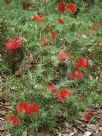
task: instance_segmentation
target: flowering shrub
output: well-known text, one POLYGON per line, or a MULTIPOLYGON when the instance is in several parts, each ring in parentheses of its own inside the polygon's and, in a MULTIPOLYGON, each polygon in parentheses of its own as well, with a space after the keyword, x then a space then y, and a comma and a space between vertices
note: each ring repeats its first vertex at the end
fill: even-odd
MULTIPOLYGON (((10 73, 2 84, 3 90, 4 90, 2 96, 11 103, 12 109, 7 116, 7 125, 10 132, 14 135, 21 136, 23 131, 27 129, 30 134, 34 134, 35 131, 39 131, 40 127, 46 127, 50 131, 56 132, 58 119, 63 116, 67 121, 73 120, 78 117, 80 118, 78 113, 84 111, 88 105, 100 103, 101 98, 100 97, 102 85, 101 82, 101 78, 99 77, 102 66, 102 61, 101 57, 102 49, 101 47, 102 43, 101 16, 101 12, 96 8, 90 10, 90 12, 86 12, 86 8, 80 4, 80 0, 78 6, 78 1, 74 3, 67 1, 63 1, 58 2, 54 1, 40 1, 35 4, 33 1, 23 3, 19 1, 14 1, 9 4, 7 8, 3 2, 2 4, 4 8, 0 7, 1 13, 1 19, 4 15, 9 24, 10 24, 9 28, 10 32, 6 38, 4 33, 2 33, 3 36, 2 41, 3 45, 2 48, 4 49, 5 55, 1 56, 6 59, 5 66, 6 64, 8 72, 12 68, 12 75, 10 73), (25 66, 24 56, 26 56, 29 54, 35 55, 36 63, 32 68, 28 61, 25 66), (26 69, 26 73, 22 73, 20 77, 16 77, 15 71, 19 69, 23 71, 26 69), (76 11, 79 7, 80 11, 75 18, 76 11), (15 10, 17 14, 14 13, 14 9, 15 10), (99 24, 95 24, 96 21, 99 24), (6 62, 10 65, 8 66, 6 62)), ((84 117, 80 117, 85 121, 90 121, 94 114, 90 111, 87 116, 87 113, 84 117)), ((5 72, 4 61, 2 63, 0 70, 5 72)))

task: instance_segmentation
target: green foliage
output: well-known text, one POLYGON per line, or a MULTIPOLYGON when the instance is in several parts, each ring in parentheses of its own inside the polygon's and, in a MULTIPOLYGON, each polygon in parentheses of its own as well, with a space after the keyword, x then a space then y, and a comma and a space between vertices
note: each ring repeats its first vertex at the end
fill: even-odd
POLYGON ((0 49, 0 53, 3 53, 4 51, 4 46, 7 39, 8 33, 8 28, 7 24, 8 26, 7 21, 5 18, 1 18, 0 21, 0 45, 1 43, 0 49))
POLYGON ((92 6, 86 13, 86 5, 84 5, 86 1, 80 0, 74 2, 80 7, 80 12, 76 18, 70 13, 65 13, 61 14, 56 10, 57 1, 36 1, 27 1, 32 3, 32 7, 28 10, 24 10, 21 1, 15 0, 17 1, 11 1, 9 5, 5 5, 4 2, 1 2, 0 9, 1 14, 0 29, 0 40, 1 44, 0 51, 5 47, 5 43, 9 37, 12 37, 16 34, 20 35, 23 40, 23 47, 16 52, 11 53, 7 54, 0 59, 0 71, 4 72, 6 75, 9 70, 10 72, 9 67, 16 69, 20 66, 21 61, 25 55, 30 53, 34 54, 37 61, 35 67, 25 73, 23 73, 21 77, 17 77, 9 72, 10 73, 2 84, 3 90, 4 90, 2 96, 6 99, 11 102, 12 108, 11 113, 17 115, 20 119, 21 122, 19 126, 15 126, 11 124, 7 126, 9 130, 13 136, 21 136, 23 132, 27 129, 29 133, 33 134, 34 132, 40 130, 38 129, 42 127, 46 127, 50 131, 57 132, 57 122, 59 118, 63 117, 69 121, 71 121, 77 118, 79 112, 84 110, 88 105, 94 104, 101 103, 100 95, 102 92, 102 86, 100 76, 97 80, 97 71, 100 75, 100 71, 102 70, 102 44, 101 40, 102 32, 101 25, 99 30, 95 32, 92 28, 92 24, 95 22, 102 24, 101 23, 102 18, 100 8, 95 6, 94 9, 92 6), (90 60, 90 66, 87 70, 85 69, 80 69, 84 74, 84 78, 72 80, 70 77, 70 73, 74 70, 73 67, 75 60, 81 56, 89 56, 90 60), (35 114, 28 117, 23 113, 21 116, 18 115, 16 107, 17 103, 21 101, 26 101, 30 103, 34 102, 39 104, 41 108, 41 112, 37 115, 35 114), (65 99, 65 101, 61 101, 57 100, 55 94, 49 91, 47 84, 51 82, 55 83, 58 91, 62 88, 68 88, 72 90, 73 95, 65 99), (67 63, 63 63, 59 62, 57 55, 61 49, 64 49, 71 53, 73 57, 67 63), (32 21, 32 17, 36 15, 39 12, 44 13, 46 17, 45 20, 38 23, 32 21), (50 41, 48 46, 41 46, 42 38, 44 34, 48 34, 50 41), (51 33, 53 30, 57 30, 57 38, 53 41, 51 41, 51 33), (65 23, 62 25, 57 23, 57 18, 62 17, 65 23), (49 24, 50 30, 46 29, 49 24), (14 62, 16 64, 16 68, 14 68, 14 62), (90 80, 90 76, 92 77, 90 80))

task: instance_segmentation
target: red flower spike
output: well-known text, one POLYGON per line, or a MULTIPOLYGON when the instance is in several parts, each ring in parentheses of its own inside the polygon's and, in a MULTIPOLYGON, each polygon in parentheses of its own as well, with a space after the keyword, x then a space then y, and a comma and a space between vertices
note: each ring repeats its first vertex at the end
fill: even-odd
POLYGON ((92 29, 95 31, 99 30, 100 28, 100 24, 98 23, 93 23, 92 25, 92 29))
POLYGON ((93 118, 89 115, 86 115, 81 119, 86 122, 90 121, 91 118, 93 118))
POLYGON ((15 51, 19 48, 20 48, 22 44, 22 40, 21 37, 16 37, 14 38, 9 40, 6 44, 6 50, 11 51, 15 51))
POLYGON ((91 111, 87 113, 89 114, 87 115, 94 116, 95 114, 95 112, 91 111))
POLYGON ((82 72, 78 72, 77 74, 77 78, 80 79, 82 79, 84 75, 83 74, 82 72))
POLYGON ((39 112, 40 110, 40 109, 39 105, 35 103, 31 104, 30 104, 27 102, 19 102, 17 105, 17 109, 18 113, 20 113, 25 112, 28 117, 30 113, 35 112, 39 112))
POLYGON ((12 115, 9 115, 6 120, 8 121, 6 122, 11 122, 15 125, 19 125, 19 119, 16 117, 12 115))
POLYGON ((25 102, 19 102, 17 105, 17 109, 18 113, 20 113, 25 112, 28 116, 29 112, 29 103, 25 102))
POLYGON ((59 3, 58 4, 58 11, 62 13, 65 11, 65 5, 63 1, 59 3))
POLYGON ((48 88, 51 92, 55 93, 57 89, 56 85, 54 83, 50 83, 48 84, 48 88))
POLYGON ((39 113, 40 111, 40 106, 38 104, 34 103, 32 104, 30 104, 29 107, 29 113, 39 113))
POLYGON ((70 76, 72 80, 76 78, 77 76, 76 72, 71 72, 71 75, 70 76))
POLYGON ((63 88, 65 89, 61 89, 56 95, 57 99, 62 100, 64 100, 66 96, 71 96, 72 94, 71 90, 67 89, 63 88))
POLYGON ((51 35, 52 37, 52 39, 56 39, 57 35, 57 32, 56 31, 52 31, 51 35))
POLYGON ((77 59, 75 65, 73 66, 77 69, 84 68, 88 68, 89 67, 89 63, 88 62, 89 58, 88 57, 84 58, 81 57, 77 59))
POLYGON ((39 22, 45 18, 46 17, 42 14, 40 14, 38 15, 33 17, 32 20, 36 22, 39 22))
POLYGON ((64 20, 60 18, 57 19, 57 20, 59 24, 64 24, 64 20))
POLYGON ((40 22, 41 20, 39 16, 36 16, 31 19, 36 22, 40 22))
POLYGON ((58 58, 60 62, 65 62, 69 60, 72 56, 70 53, 62 49, 63 50, 60 50, 58 54, 58 58))
POLYGON ((72 80, 76 78, 81 79, 83 78, 83 73, 81 72, 71 72, 71 75, 70 76, 72 80))
POLYGON ((24 109, 23 107, 23 103, 22 102, 18 102, 20 103, 17 103, 17 109, 18 113, 22 113, 24 109))
POLYGON ((85 115, 83 116, 82 120, 86 122, 90 121, 90 120, 95 114, 96 113, 91 111, 89 112, 85 115))
POLYGON ((76 7, 77 6, 71 3, 68 3, 65 8, 65 11, 72 11, 70 12, 75 13, 77 9, 76 7))

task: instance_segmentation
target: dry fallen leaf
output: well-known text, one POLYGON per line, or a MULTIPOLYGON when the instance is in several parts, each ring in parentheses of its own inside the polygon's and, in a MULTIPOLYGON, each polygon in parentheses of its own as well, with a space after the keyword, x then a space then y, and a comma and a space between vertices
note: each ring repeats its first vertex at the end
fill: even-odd
POLYGON ((68 135, 70 136, 74 136, 76 134, 73 132, 68 135))
POLYGON ((92 134, 92 132, 86 131, 84 134, 84 136, 91 136, 92 134))
POLYGON ((25 130, 22 134, 22 136, 27 136, 27 130, 25 130))
POLYGON ((6 133, 5 136, 11 136, 11 134, 10 133, 6 133))
POLYGON ((100 128, 98 130, 102 131, 102 127, 98 127, 100 128))

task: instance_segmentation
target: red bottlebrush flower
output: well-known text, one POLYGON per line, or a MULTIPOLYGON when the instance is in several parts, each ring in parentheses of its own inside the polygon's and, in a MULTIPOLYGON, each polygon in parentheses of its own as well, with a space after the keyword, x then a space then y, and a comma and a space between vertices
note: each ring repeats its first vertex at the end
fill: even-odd
POLYGON ((19 125, 19 119, 16 117, 12 115, 9 115, 6 120, 9 122, 11 122, 15 125, 19 125))
POLYGON ((56 85, 54 83, 50 83, 48 84, 48 88, 51 92, 55 93, 57 89, 56 85))
POLYGON ((70 76, 72 80, 76 78, 77 76, 76 72, 71 72, 71 75, 70 76))
POLYGON ((52 37, 52 39, 56 39, 57 35, 57 32, 56 31, 52 31, 51 35, 52 37))
POLYGON ((86 122, 90 121, 90 120, 95 114, 96 113, 91 111, 89 112, 85 115, 83 116, 82 120, 86 122))
POLYGON ((40 22, 41 20, 39 16, 36 16, 31 19, 36 22, 40 22))
POLYGON ((18 113, 20 113, 25 112, 28 116, 29 112, 29 103, 25 102, 19 102, 17 105, 17 109, 18 113))
POLYGON ((81 119, 86 122, 91 121, 89 120, 93 117, 91 116, 87 114, 88 115, 86 115, 81 119))
POLYGON ((71 90, 64 88, 65 89, 61 89, 56 95, 57 99, 62 100, 64 100, 66 96, 71 96, 72 94, 71 90))
POLYGON ((82 72, 77 72, 77 77, 78 79, 82 79, 84 75, 83 74, 82 72))
POLYGON ((96 23, 93 23, 92 25, 92 29, 95 30, 95 31, 100 29, 100 24, 96 23))
POLYGON ((22 113, 24 109, 23 104, 23 102, 19 102, 18 104, 17 102, 17 109, 18 113, 22 113))
POLYGON ((77 69, 84 68, 88 68, 89 67, 89 63, 88 62, 89 58, 88 57, 84 58, 81 57, 77 59, 74 67, 77 69))
POLYGON ((87 113, 90 115, 93 116, 95 115, 95 112, 91 111, 87 113))
POLYGON ((64 20, 60 18, 57 19, 59 24, 64 24, 64 20))
POLYGON ((39 15, 33 17, 32 20, 36 22, 39 22, 45 18, 45 15, 41 14, 37 14, 39 15))
POLYGON ((27 102, 19 102, 17 105, 17 109, 18 113, 20 113, 25 112, 26 114, 27 115, 28 115, 33 112, 39 112, 40 110, 40 109, 39 105, 35 103, 31 104, 30 104, 27 102))
POLYGON ((27 10, 31 7, 31 3, 27 3, 25 2, 21 5, 23 5, 23 9, 26 10, 27 10))
POLYGON ((6 44, 6 49, 10 51, 15 51, 19 48, 20 48, 22 44, 22 40, 21 37, 16 37, 14 38, 9 40, 6 44))
POLYGON ((75 13, 77 9, 76 7, 77 6, 71 3, 68 3, 65 8, 66 11, 72 11, 70 12, 75 13))
POLYGON ((40 106, 38 104, 34 103, 32 104, 30 104, 29 107, 29 113, 39 113, 40 111, 40 106))
POLYGON ((72 56, 70 53, 62 49, 63 50, 59 51, 58 56, 59 61, 61 62, 65 62, 69 60, 72 56))
POLYGON ((70 74, 72 80, 76 78, 81 79, 83 78, 83 73, 81 72, 71 72, 71 76, 70 74))
POLYGON ((58 4, 58 12, 59 10, 62 14, 65 10, 65 5, 63 1, 59 3, 58 4))

